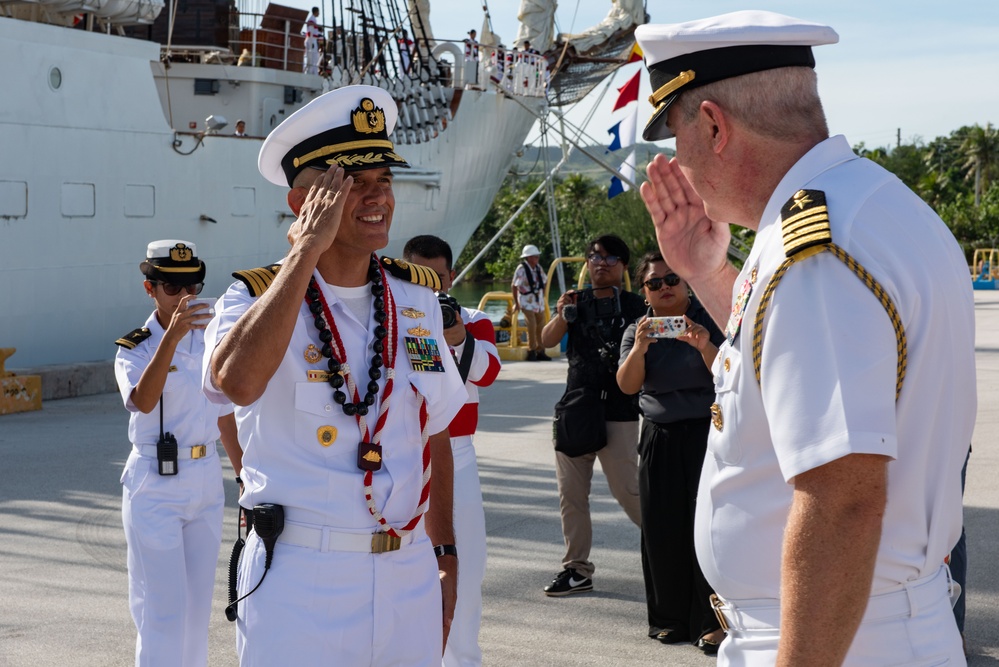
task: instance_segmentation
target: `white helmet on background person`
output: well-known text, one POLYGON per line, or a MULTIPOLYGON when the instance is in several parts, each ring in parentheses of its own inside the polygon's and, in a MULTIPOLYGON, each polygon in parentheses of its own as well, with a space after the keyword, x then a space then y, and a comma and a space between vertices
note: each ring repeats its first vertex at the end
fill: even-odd
POLYGON ((524 246, 521 256, 522 259, 534 256, 540 256, 541 253, 537 246, 532 244, 529 244, 524 246))

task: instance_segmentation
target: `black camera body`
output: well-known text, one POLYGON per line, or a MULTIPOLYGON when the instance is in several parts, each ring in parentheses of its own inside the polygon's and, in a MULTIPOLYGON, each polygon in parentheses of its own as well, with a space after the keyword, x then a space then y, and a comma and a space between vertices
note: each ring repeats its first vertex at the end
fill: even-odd
POLYGON ((458 315, 460 311, 460 305, 455 298, 442 291, 436 295, 441 308, 443 321, 443 328, 448 329, 452 327, 456 324, 458 315))
POLYGON ((603 288, 599 291, 604 292, 609 289, 612 293, 608 296, 597 296, 595 288, 589 287, 575 293, 575 302, 563 305, 562 316, 567 323, 594 324, 609 321, 622 314, 619 291, 617 287, 603 288))

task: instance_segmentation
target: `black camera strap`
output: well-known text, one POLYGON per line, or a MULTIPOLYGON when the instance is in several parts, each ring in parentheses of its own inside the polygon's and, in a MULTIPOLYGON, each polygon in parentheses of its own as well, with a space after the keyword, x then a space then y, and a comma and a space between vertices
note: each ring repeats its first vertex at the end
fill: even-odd
POLYGON ((466 329, 466 336, 462 353, 461 358, 456 360, 459 374, 463 383, 467 382, 475 346, 475 338, 466 329))

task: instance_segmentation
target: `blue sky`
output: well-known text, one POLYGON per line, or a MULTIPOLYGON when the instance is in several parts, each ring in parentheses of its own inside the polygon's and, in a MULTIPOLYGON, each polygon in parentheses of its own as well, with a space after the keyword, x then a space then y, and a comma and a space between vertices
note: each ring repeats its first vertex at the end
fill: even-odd
MULTIPOLYGON (((999 0, 908 1, 890 0, 765 1, 754 4, 724 0, 647 0, 651 23, 674 23, 742 9, 766 9, 830 25, 840 34, 840 43, 815 48, 820 90, 832 134, 844 134, 852 145, 864 142, 869 148, 894 146, 899 130, 903 144, 920 138, 926 142, 965 125, 999 123, 999 0)), ((479 0, 431 0, 431 24, 438 39, 460 40, 470 28, 481 29, 483 13, 479 0)), ((562 32, 578 32, 602 20, 611 6, 609 0, 559 0, 555 28, 562 32)), ((487 0, 494 31, 509 45, 517 35, 519 0, 487 0)), ((604 99, 586 130, 599 143, 608 138, 605 131, 620 118, 621 111, 612 117, 610 110, 616 92, 612 90, 604 99)), ((640 128, 651 113, 647 78, 644 73, 638 112, 640 128)), ((588 97, 569 112, 568 119, 581 123, 594 104, 588 97)), ((613 85, 619 88, 640 66, 634 63, 618 72, 613 85)), ((284 0, 302 6, 314 4, 309 0, 284 0)))

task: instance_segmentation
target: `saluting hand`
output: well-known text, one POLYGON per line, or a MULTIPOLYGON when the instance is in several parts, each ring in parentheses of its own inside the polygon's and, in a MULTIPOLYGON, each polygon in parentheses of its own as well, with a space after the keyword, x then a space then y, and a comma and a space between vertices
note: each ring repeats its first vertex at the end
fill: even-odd
POLYGON ((655 227, 659 247, 668 265, 679 275, 689 282, 697 283, 700 277, 712 275, 727 265, 727 254, 731 236, 729 224, 713 221, 706 213, 703 201, 697 194, 681 171, 675 159, 668 159, 660 153, 647 167, 648 180, 640 187, 641 195, 655 227))
POLYGON ((333 165, 318 179, 311 186, 297 218, 288 230, 288 239, 292 246, 300 245, 317 250, 321 253, 328 249, 336 237, 340 225, 343 208, 353 185, 353 177, 348 175, 339 165, 333 165))

